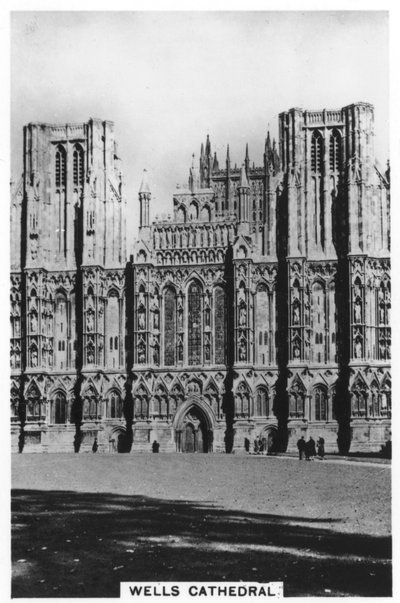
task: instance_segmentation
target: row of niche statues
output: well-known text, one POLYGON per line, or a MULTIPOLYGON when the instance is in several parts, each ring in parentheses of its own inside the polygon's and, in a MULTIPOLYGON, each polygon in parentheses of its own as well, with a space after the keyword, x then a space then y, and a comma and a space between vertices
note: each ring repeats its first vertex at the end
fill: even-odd
POLYGON ((212 250, 202 250, 200 252, 194 251, 188 252, 184 251, 184 252, 175 251, 173 255, 171 252, 162 253, 158 251, 157 255, 157 264, 164 265, 170 265, 168 264, 179 265, 192 263, 196 264, 201 263, 201 264, 210 263, 224 263, 224 253, 221 248, 215 252, 212 250))
POLYGON ((181 248, 204 247, 207 248, 215 246, 227 246, 228 240, 232 240, 235 234, 233 226, 217 226, 213 227, 197 226, 194 228, 156 228, 153 233, 153 241, 154 249, 163 249, 168 248, 172 249, 181 248))

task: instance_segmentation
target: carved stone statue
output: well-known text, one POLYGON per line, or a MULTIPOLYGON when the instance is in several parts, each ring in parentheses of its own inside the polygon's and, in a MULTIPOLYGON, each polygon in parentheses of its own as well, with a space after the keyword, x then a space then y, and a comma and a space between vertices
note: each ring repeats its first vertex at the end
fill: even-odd
POLYGON ((239 361, 246 361, 247 355, 245 342, 242 341, 239 348, 239 361))
POLYGON ((361 323, 361 303, 358 301, 357 301, 354 307, 354 312, 355 322, 357 323, 361 323))
POLYGON ((94 328, 94 316, 91 311, 87 315, 87 330, 88 332, 92 332, 94 328))
POLYGON ((31 327, 31 331, 34 333, 36 333, 38 324, 36 314, 32 314, 31 317, 30 325, 31 327))
POLYGON ((145 312, 144 310, 140 310, 138 314, 138 326, 140 330, 144 330, 145 328, 145 312))

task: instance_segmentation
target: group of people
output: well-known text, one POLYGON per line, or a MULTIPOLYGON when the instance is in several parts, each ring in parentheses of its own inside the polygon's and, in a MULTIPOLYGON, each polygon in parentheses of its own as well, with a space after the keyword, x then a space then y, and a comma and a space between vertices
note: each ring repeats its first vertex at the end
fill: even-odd
MULTIPOLYGON (((267 451, 266 450, 264 443, 260 436, 259 436, 254 440, 253 447, 253 454, 262 454, 267 451)), ((247 438, 245 438, 244 443, 245 451, 250 454, 250 440, 247 438)))
POLYGON ((323 460, 325 455, 324 438, 320 437, 318 438, 317 445, 311 435, 308 441, 305 440, 304 436, 300 436, 302 437, 297 441, 297 446, 299 453, 299 460, 302 460, 304 455, 306 460, 310 461, 317 456, 319 459, 323 460))

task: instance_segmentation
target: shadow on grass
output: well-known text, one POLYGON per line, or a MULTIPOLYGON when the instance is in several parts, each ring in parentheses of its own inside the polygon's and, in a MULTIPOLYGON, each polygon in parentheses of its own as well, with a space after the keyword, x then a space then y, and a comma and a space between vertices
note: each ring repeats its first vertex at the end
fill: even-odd
POLYGON ((284 581, 285 596, 311 596, 391 596, 391 538, 340 533, 335 527, 341 519, 318 519, 229 511, 211 505, 175 500, 161 500, 150 497, 64 491, 14 490, 12 497, 13 538, 12 543, 13 572, 12 597, 118 597, 120 581, 137 581, 284 581))

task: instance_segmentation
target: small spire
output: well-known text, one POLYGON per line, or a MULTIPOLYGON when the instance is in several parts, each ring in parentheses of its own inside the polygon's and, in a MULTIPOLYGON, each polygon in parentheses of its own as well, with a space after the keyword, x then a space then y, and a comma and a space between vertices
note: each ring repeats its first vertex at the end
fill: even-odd
POLYGON ((219 165, 217 157, 217 153, 215 151, 214 155, 213 166, 213 171, 219 170, 219 165))
POLYGON ((210 156, 211 154, 211 148, 210 141, 208 133, 207 135, 205 151, 206 156, 210 156))
POLYGON ((147 170, 145 168, 143 171, 143 175, 142 180, 139 191, 139 193, 149 193, 151 192, 150 189, 148 182, 147 174, 147 170))
POLYGON ((230 163, 229 145, 229 144, 227 145, 227 149, 226 162, 229 163, 230 163))
POLYGON ((265 144, 265 152, 267 153, 271 150, 271 146, 270 133, 268 129, 267 136, 265 144))
POLYGON ((247 173, 249 172, 250 164, 249 154, 248 147, 248 143, 246 143, 246 147, 245 160, 244 165, 245 163, 245 168, 247 173))
POLYGON ((276 172, 278 172, 280 168, 280 160, 279 155, 277 151, 275 137, 273 140, 273 146, 272 151, 274 170, 276 172))
POLYGON ((203 143, 201 143, 201 147, 200 156, 202 159, 204 156, 204 148, 203 143))

